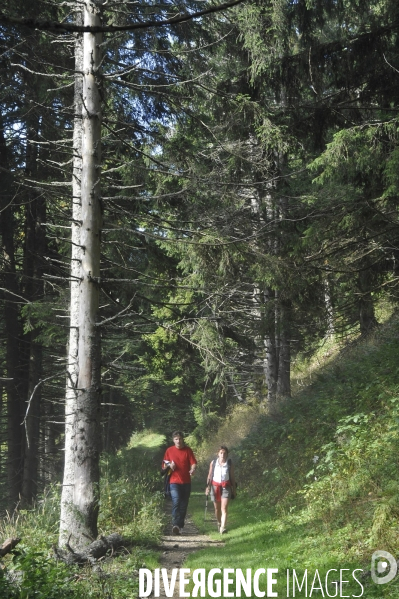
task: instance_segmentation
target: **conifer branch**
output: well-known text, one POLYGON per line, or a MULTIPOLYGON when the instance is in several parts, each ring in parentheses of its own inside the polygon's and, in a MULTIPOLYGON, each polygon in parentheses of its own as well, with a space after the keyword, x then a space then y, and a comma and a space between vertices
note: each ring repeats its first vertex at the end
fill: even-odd
POLYGON ((99 26, 95 27, 91 26, 77 25, 73 23, 63 23, 55 21, 41 20, 37 20, 30 18, 23 18, 11 17, 0 11, 0 23, 27 27, 33 29, 63 32, 80 32, 103 33, 109 33, 123 31, 129 31, 177 24, 195 19, 210 14, 222 11, 240 4, 246 0, 235 0, 232 2, 228 2, 202 10, 197 12, 174 16, 168 19, 162 20, 151 19, 143 22, 126 25, 114 26, 99 26))

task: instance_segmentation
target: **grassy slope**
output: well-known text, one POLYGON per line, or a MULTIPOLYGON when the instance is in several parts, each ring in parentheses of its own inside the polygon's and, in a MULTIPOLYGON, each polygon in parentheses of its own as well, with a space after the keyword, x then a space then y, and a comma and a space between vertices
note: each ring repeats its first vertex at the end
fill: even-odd
MULTIPOLYGON (((399 557, 398 517, 399 513, 398 431, 399 415, 399 325, 396 317, 369 339, 345 350, 313 376, 313 382, 283 405, 280 416, 273 420, 264 415, 258 418, 250 433, 234 451, 240 485, 239 499, 231 504, 228 538, 224 549, 207 549, 189 557, 187 568, 257 568, 277 567, 282 574, 278 589, 279 597, 286 597, 285 574, 287 567, 301 573, 308 567, 311 585, 316 567, 323 576, 329 568, 369 569, 372 552, 377 549, 385 549, 399 557)), ((367 577, 363 580, 365 597, 399 597, 398 579, 386 585, 376 585, 367 577)), ((214 530, 214 524, 204 523, 204 496, 201 488, 191 501, 194 518, 201 529, 214 530)), ((342 595, 360 595, 361 589, 357 582, 343 587, 342 595)), ((313 592, 312 596, 323 596, 320 592, 313 592)), ((334 586, 328 590, 333 596, 334 586)), ((339 580, 339 574, 330 580, 339 580)), ((306 596, 297 591, 296 596, 306 596)))

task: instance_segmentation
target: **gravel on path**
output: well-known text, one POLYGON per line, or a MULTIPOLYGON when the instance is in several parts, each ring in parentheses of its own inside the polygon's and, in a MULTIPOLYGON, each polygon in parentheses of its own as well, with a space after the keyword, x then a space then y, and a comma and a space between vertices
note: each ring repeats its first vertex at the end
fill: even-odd
MULTIPOLYGON (((189 513, 188 515, 181 535, 173 535, 171 522, 168 524, 161 542, 162 552, 160 558, 160 568, 166 568, 168 571, 168 579, 171 580, 171 571, 175 568, 181 568, 188 554, 203 548, 209 547, 210 545, 224 547, 224 542, 211 539, 209 536, 199 533, 191 518, 189 513)), ((170 521, 171 506, 170 502, 165 502, 165 509, 170 521)), ((173 598, 179 598, 179 585, 176 583, 173 598)), ((162 582, 160 588, 160 598, 166 598, 162 582)), ((215 521, 215 530, 216 528, 216 519, 215 521)))

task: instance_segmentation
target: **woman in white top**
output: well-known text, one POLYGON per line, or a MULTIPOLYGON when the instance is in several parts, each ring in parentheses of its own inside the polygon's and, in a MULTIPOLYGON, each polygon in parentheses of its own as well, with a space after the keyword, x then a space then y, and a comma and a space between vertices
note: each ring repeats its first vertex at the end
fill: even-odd
POLYGON ((218 524, 218 528, 221 534, 226 533, 226 526, 228 506, 230 498, 234 498, 236 486, 233 466, 231 462, 228 458, 228 450, 226 446, 222 445, 219 450, 217 459, 210 463, 209 471, 207 480, 206 495, 211 494, 211 498, 214 503, 216 517, 218 524))

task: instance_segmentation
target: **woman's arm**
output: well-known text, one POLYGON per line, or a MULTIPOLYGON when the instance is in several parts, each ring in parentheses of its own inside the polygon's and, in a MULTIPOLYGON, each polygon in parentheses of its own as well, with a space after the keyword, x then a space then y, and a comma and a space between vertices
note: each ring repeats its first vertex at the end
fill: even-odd
POLYGON ((206 486, 205 493, 208 496, 210 492, 211 481, 212 471, 212 467, 213 461, 211 461, 208 474, 206 486))

